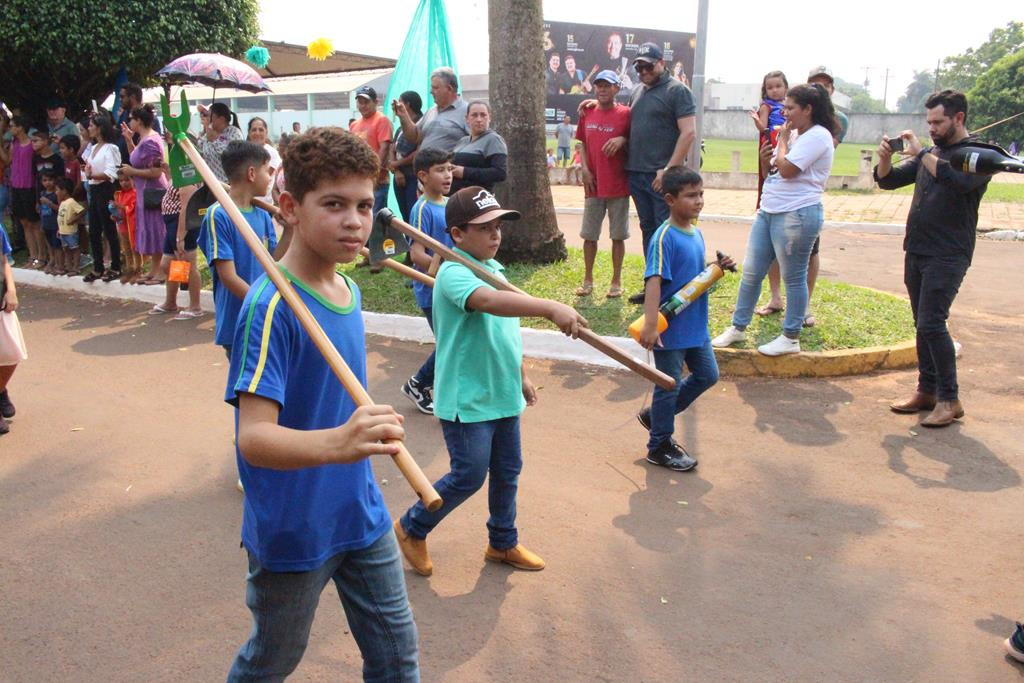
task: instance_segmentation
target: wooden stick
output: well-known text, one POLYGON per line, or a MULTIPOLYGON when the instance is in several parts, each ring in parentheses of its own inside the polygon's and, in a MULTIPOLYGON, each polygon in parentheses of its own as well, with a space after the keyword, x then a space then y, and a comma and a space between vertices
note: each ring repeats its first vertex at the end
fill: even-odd
MULTIPOLYGON (((390 224, 407 236, 422 243, 447 260, 457 262, 467 267, 478 277, 497 289, 524 294, 528 294, 475 263, 459 254, 452 249, 421 231, 414 228, 396 217, 392 217, 390 224)), ((664 389, 670 390, 675 388, 676 382, 672 377, 633 357, 618 347, 608 342, 588 328, 580 328, 579 339, 664 389)))
POLYGON ((443 260, 441 254, 435 253, 432 258, 428 269, 427 274, 432 277, 436 277, 437 271, 438 271, 443 260))
MULTIPOLYGON (((430 287, 434 287, 434 278, 390 258, 385 258, 374 265, 381 265, 409 278, 416 280, 430 287)), ((359 253, 369 259, 370 253, 368 248, 363 247, 359 253)))
MULTIPOLYGON (((175 141, 190 159, 220 204, 226 211, 237 229, 277 289, 357 406, 373 405, 373 401, 363 386, 321 328, 291 284, 279 269, 236 205, 188 138, 175 141)), ((392 457, 401 472, 428 510, 434 511, 441 507, 442 501, 431 484, 401 441, 396 441, 400 451, 392 457)))

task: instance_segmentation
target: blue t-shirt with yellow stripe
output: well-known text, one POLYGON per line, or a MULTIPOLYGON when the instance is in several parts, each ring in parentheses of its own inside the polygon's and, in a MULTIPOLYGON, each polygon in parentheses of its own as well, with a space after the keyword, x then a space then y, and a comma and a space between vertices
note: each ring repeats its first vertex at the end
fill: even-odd
MULTIPOLYGON (((454 243, 446 229, 445 208, 447 199, 443 197, 441 202, 435 202, 429 199, 424 195, 419 198, 413 206, 410 212, 411 224, 417 229, 449 247, 453 247, 454 243)), ((421 309, 432 308, 433 288, 414 279, 413 288, 417 304, 421 309)), ((426 248, 427 254, 433 256, 432 250, 426 248)), ((425 270, 416 265, 416 269, 425 272, 425 270)))
MULTIPOLYGON (((705 245, 701 231, 694 227, 685 230, 666 221, 654 232, 649 243, 646 263, 645 279, 654 276, 662 277, 660 304, 664 304, 677 291, 705 269, 705 245)), ((667 329, 660 336, 663 350, 676 350, 702 346, 709 340, 708 323, 708 294, 706 293, 671 320, 667 329)))
MULTIPOLYGON (((236 274, 250 285, 263 273, 263 269, 224 209, 216 202, 207 211, 202 221, 198 241, 199 246, 210 265, 215 306, 215 343, 226 346, 231 345, 242 301, 221 284, 214 264, 216 260, 233 261, 236 274)), ((269 253, 277 247, 277 236, 269 213, 257 206, 241 212, 269 253)))
MULTIPOLYGON (((245 491, 241 540, 263 567, 273 571, 310 571, 339 552, 366 548, 390 530, 390 520, 368 458, 352 464, 336 464, 286 471, 257 467, 247 462, 236 448, 237 465, 245 491)), ((237 438, 238 393, 249 393, 273 400, 280 406, 278 425, 304 431, 339 427, 348 420, 357 407, 267 275, 258 278, 246 296, 235 332, 230 370, 225 400, 235 406, 237 438)), ((360 382, 366 386, 365 333, 358 287, 345 277, 353 296, 349 306, 342 308, 330 302, 281 267, 299 295, 360 382)))

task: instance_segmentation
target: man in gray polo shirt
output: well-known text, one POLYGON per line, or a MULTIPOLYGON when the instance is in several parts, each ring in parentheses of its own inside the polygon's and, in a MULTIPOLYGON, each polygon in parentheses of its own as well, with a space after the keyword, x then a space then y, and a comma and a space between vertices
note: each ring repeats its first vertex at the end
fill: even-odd
POLYGON ((409 142, 417 145, 417 149, 436 148, 448 152, 452 152, 456 144, 470 132, 466 123, 467 103, 458 95, 458 82, 454 71, 449 67, 440 67, 431 74, 431 92, 435 103, 418 122, 413 122, 404 104, 399 100, 392 101, 392 109, 399 118, 403 136, 409 142))

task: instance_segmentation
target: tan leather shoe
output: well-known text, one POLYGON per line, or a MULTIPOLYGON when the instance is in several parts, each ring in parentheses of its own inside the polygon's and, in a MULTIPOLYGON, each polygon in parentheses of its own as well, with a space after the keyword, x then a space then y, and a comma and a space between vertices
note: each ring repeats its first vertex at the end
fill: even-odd
POLYGON ((933 411, 925 418, 920 422, 921 426, 934 428, 947 426, 956 420, 963 417, 965 412, 961 403, 958 401, 941 401, 937 402, 933 411))
POLYGON ((429 555, 425 539, 418 539, 409 535, 401 525, 400 520, 396 519, 393 527, 398 543, 403 555, 414 571, 423 576, 431 576, 433 567, 432 561, 429 555))
POLYGON ((936 396, 917 391, 913 396, 906 400, 890 404, 890 408, 893 412, 905 414, 909 414, 916 413, 923 410, 931 410, 935 408, 936 404, 936 396))
POLYGON ((521 544, 517 544, 514 548, 503 550, 498 550, 488 545, 485 551, 485 559, 489 561, 508 564, 518 569, 533 571, 538 571, 544 569, 546 563, 540 557, 526 548, 521 544))

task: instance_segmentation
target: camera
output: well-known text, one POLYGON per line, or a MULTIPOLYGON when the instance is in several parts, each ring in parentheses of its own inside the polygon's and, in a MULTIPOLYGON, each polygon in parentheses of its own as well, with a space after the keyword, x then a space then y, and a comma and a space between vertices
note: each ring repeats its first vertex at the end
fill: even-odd
POLYGON ((901 137, 897 137, 888 140, 889 147, 893 153, 900 152, 904 151, 904 139, 901 137))

